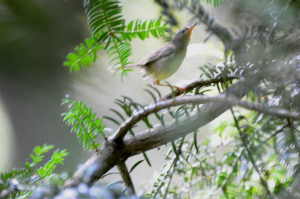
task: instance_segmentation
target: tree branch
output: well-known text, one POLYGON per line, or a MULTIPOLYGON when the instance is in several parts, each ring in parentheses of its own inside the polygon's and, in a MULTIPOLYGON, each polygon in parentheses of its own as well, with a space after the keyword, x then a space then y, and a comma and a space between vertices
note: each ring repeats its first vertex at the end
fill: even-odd
POLYGON ((267 183, 263 178, 260 171, 257 166, 250 149, 249 148, 247 142, 246 138, 245 140, 245 134, 244 136, 239 125, 239 123, 235 116, 235 115, 233 111, 231 107, 230 110, 232 114, 235 124, 236 127, 239 133, 241 139, 249 157, 252 164, 255 170, 259 176, 260 180, 262 185, 266 191, 269 198, 273 199, 273 196, 270 191, 267 183))
MULTIPOLYGON (((183 87, 185 90, 187 92, 197 87, 201 87, 213 84, 230 81, 231 80, 239 79, 242 77, 235 75, 229 75, 225 77, 221 77, 221 76, 206 80, 200 79, 198 79, 192 82, 187 85, 183 86, 183 87)), ((167 94, 169 95, 164 96, 164 99, 170 99, 174 97, 178 96, 182 94, 180 91, 181 90, 176 90, 172 93, 167 94)))
POLYGON ((198 104, 202 104, 210 102, 214 102, 224 104, 228 104, 231 106, 237 105, 246 109, 253 110, 267 114, 279 117, 291 118, 292 119, 299 120, 300 116, 298 112, 293 112, 283 109, 277 109, 266 107, 262 105, 258 104, 254 104, 249 102, 240 100, 234 96, 225 95, 221 94, 217 96, 207 96, 203 95, 189 96, 184 96, 180 98, 176 98, 163 101, 159 101, 151 104, 147 106, 133 114, 130 118, 123 123, 120 127, 110 138, 113 141, 118 142, 123 139, 126 134, 136 123, 152 113, 157 112, 160 110, 171 107, 191 103, 198 104))
MULTIPOLYGON (((177 122, 173 122, 163 127, 154 128, 137 133, 134 138, 129 136, 124 138, 121 143, 116 143, 108 139, 104 142, 101 149, 97 152, 81 167, 75 172, 73 176, 65 182, 65 187, 76 186, 82 182, 84 182, 91 186, 104 174, 114 166, 123 162, 129 157, 157 147, 179 138, 192 132, 205 125, 217 117, 231 107, 227 104, 211 103, 207 103, 200 108, 199 111, 195 111, 191 113, 189 119, 181 118, 177 122), (87 172, 91 167, 95 168, 91 172, 87 172)), ((253 82, 249 82, 249 84, 242 80, 234 84, 228 89, 224 93, 232 94, 239 98, 244 96, 254 84, 253 82)))
POLYGON ((118 164, 117 167, 120 173, 122 178, 125 183, 126 187, 128 187, 130 189, 129 192, 131 194, 136 194, 132 180, 129 173, 126 165, 124 161, 123 163, 118 164))
POLYGON ((265 107, 247 102, 238 100, 238 98, 242 98, 257 81, 252 78, 253 82, 242 80, 234 84, 219 96, 212 97, 204 96, 190 96, 163 101, 152 104, 135 114, 130 118, 111 136, 105 141, 100 151, 96 152, 73 176, 72 178, 66 181, 65 186, 75 186, 86 179, 86 172, 91 166, 96 165, 92 172, 89 172, 89 177, 86 183, 91 186, 104 174, 114 166, 126 161, 127 158, 152 149, 184 136, 192 132, 205 125, 214 119, 234 105, 239 105, 243 107, 278 116, 294 118, 295 119, 299 119, 299 114, 294 112, 288 112, 287 110, 265 109, 265 107), (135 137, 129 136, 124 137, 126 133, 130 128, 144 117, 152 113, 161 109, 176 105, 188 103, 203 103, 208 102, 199 108, 190 113, 189 117, 180 117, 177 121, 169 123, 164 126, 160 126, 137 133, 135 137), (236 96, 233 98, 227 99, 228 96, 236 96), (114 141, 118 139, 118 143, 114 141))
POLYGON ((226 48, 226 52, 232 48, 235 42, 234 41, 233 37, 229 31, 224 27, 214 22, 214 17, 211 17, 201 4, 200 1, 194 0, 187 1, 185 0, 172 0, 174 1, 174 5, 175 6, 171 5, 170 1, 162 0, 155 0, 155 4, 156 2, 163 10, 162 14, 163 13, 167 18, 167 22, 173 26, 178 24, 178 20, 177 22, 175 15, 171 12, 170 13, 171 8, 175 7, 178 11, 179 10, 185 9, 194 15, 194 19, 198 20, 205 25, 206 25, 207 29, 217 36, 222 42, 226 48))
POLYGON ((212 17, 210 18, 208 13, 206 12, 204 8, 201 4, 200 2, 192 1, 193 6, 190 6, 188 5, 184 2, 181 3, 181 6, 188 10, 190 12, 195 15, 196 18, 198 18, 198 20, 207 26, 208 30, 209 30, 215 34, 222 42, 227 49, 233 42, 233 38, 230 32, 224 27, 214 22, 214 18, 212 17))
POLYGON ((277 135, 278 133, 282 132, 284 128, 288 127, 288 124, 283 125, 279 130, 278 130, 271 135, 265 140, 260 144, 265 144, 271 139, 277 135))

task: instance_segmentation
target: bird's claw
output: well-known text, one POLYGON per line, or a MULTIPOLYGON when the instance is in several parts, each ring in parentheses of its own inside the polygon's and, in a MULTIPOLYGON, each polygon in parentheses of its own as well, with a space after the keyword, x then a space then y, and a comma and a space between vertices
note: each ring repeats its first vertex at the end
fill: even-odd
POLYGON ((180 94, 186 93, 185 92, 185 88, 181 87, 176 87, 177 91, 178 89, 180 94))

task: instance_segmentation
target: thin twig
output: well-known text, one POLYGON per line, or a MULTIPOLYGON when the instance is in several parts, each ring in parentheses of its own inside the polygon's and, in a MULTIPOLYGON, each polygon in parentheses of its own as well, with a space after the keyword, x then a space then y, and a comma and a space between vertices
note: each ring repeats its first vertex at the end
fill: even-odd
MULTIPOLYGON (((135 134, 135 137, 128 136, 124 138, 122 144, 118 144, 110 139, 108 138, 103 144, 100 150, 97 152, 82 165, 73 175, 73 176, 64 183, 64 187, 74 187, 84 181, 90 186, 97 182, 100 178, 114 166, 123 162, 130 157, 155 148, 170 142, 186 135, 207 124, 216 118, 230 108, 230 104, 224 104, 213 102, 202 105, 198 110, 191 111, 189 121, 184 117, 179 118, 177 122, 172 122, 160 127, 159 126, 154 128, 141 131, 135 134), (95 167, 92 173, 89 172, 90 179, 86 180, 86 174, 90 167, 95 167)), ((228 93, 237 97, 237 98, 241 98, 247 94, 259 81, 253 78, 249 81, 241 80, 233 84, 223 92, 224 96, 228 93)))
POLYGON ((180 9, 184 8, 188 11, 194 15, 194 18, 198 19, 200 22, 207 26, 208 30, 209 30, 215 34, 222 42, 225 46, 226 47, 232 43, 233 39, 233 37, 229 31, 224 27, 218 24, 214 21, 214 18, 209 16, 209 15, 199 1, 190 1, 190 5, 187 1, 183 1, 175 0, 175 4, 177 9, 182 10, 180 9))
POLYGON ((222 183, 222 189, 226 197, 227 197, 226 188, 227 182, 228 184, 229 179, 232 175, 233 173, 234 175, 234 171, 235 169, 234 168, 239 164, 237 163, 241 160, 240 159, 244 153, 244 149, 241 150, 243 151, 241 151, 239 156, 236 158, 235 162, 232 167, 232 171, 231 172, 224 181, 224 183, 222 183))
MULTIPOLYGON (((183 87, 185 90, 187 92, 197 87, 201 88, 201 87, 209 85, 218 83, 225 82, 236 79, 240 79, 242 77, 235 75, 229 75, 225 77, 221 77, 221 76, 209 79, 208 80, 198 79, 192 82, 187 85, 183 86, 183 87)), ((174 97, 176 97, 182 94, 180 91, 181 90, 175 90, 175 91, 170 93, 163 97, 163 99, 170 99, 174 97)))
MULTIPOLYGON (((153 198, 158 198, 156 197, 158 193, 159 192, 160 192, 162 187, 164 187, 162 186, 166 184, 164 183, 168 176, 170 178, 163 198, 166 198, 169 187, 173 176, 174 171, 176 167, 178 159, 178 156, 176 156, 173 160, 168 170, 166 171, 164 176, 162 180, 160 180, 160 184, 159 185, 156 189, 156 191, 153 196, 153 198), (174 170, 171 170, 172 169, 174 170)), ((181 149, 184 141, 184 137, 183 137, 177 151, 178 154, 181 154, 181 149)))
POLYGON ((289 126, 287 125, 289 124, 286 124, 284 125, 278 130, 271 135, 265 140, 260 144, 266 144, 271 138, 275 137, 278 133, 282 132, 283 129, 289 126))
POLYGON ((300 148, 298 144, 297 139, 295 135, 295 129, 293 124, 290 119, 287 119, 289 128, 290 128, 290 133, 292 140, 292 141, 295 146, 295 148, 299 155, 300 155, 300 148))
POLYGON ((262 185, 266 191, 269 197, 269 198, 273 199, 273 197, 270 191, 267 183, 263 178, 261 175, 261 173, 258 168, 256 164, 252 154, 247 144, 247 142, 244 135, 243 134, 241 130, 237 119, 236 118, 232 108, 230 108, 231 113, 233 117, 235 124, 236 127, 238 131, 244 146, 246 150, 252 164, 257 173, 258 174, 262 185))
POLYGON ((117 167, 125 184, 128 189, 129 187, 129 194, 136 194, 132 180, 129 173, 126 165, 124 161, 123 163, 118 164, 117 167))
POLYGON ((177 150, 177 152, 178 156, 176 156, 173 163, 175 164, 173 164, 173 168, 172 172, 171 172, 168 174, 170 177, 168 184, 166 188, 165 193, 163 198, 165 199, 167 196, 169 189, 173 176, 175 169, 177 165, 177 163, 182 152, 182 150, 181 152, 184 141, 185 137, 183 137, 177 150))

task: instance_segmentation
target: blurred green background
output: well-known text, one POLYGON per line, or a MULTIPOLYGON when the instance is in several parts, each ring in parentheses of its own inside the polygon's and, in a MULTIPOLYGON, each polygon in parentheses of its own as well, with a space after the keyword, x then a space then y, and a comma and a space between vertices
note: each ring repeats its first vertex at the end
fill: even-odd
POLYGON ((73 49, 75 44, 79 42, 89 34, 84 25, 84 12, 81 1, 67 1, 55 0, 51 1, 39 0, 0 0, 0 79, 1 125, 0 134, 1 138, 0 163, 0 171, 6 171, 14 167, 18 168, 23 167, 33 148, 44 143, 53 144, 58 148, 71 150, 75 152, 71 154, 67 161, 72 160, 81 149, 74 136, 68 133, 69 129, 64 124, 60 115, 63 111, 63 107, 60 106, 61 100, 68 91, 71 80, 68 69, 63 67, 62 64, 67 53, 73 49))

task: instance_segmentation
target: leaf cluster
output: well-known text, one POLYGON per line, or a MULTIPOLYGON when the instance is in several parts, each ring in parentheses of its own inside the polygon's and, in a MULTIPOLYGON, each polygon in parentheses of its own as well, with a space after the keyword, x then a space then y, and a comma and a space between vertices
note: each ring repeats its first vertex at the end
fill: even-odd
POLYGON ((104 49, 110 59, 110 63, 114 63, 114 66, 118 67, 118 70, 122 68, 124 70, 121 74, 125 74, 128 70, 123 67, 131 62, 128 61, 131 51, 131 45, 129 41, 134 38, 138 37, 143 40, 150 37, 151 35, 157 38, 164 35, 164 30, 167 24, 162 24, 160 19, 152 19, 143 21, 139 19, 131 21, 127 24, 123 18, 122 13, 122 6, 120 2, 115 0, 85 0, 84 3, 85 10, 88 18, 88 24, 92 32, 92 38, 85 39, 85 42, 75 47, 75 52, 72 52, 67 55, 67 61, 63 62, 65 66, 69 67, 71 72, 81 70, 79 69, 88 67, 98 59, 97 52, 102 49, 104 49))
MULTIPOLYGON (((243 198, 268 197, 257 175, 261 175, 263 179, 269 182, 269 187, 274 194, 279 195, 288 187, 293 183, 292 177, 297 167, 297 157, 292 155, 289 160, 284 160, 270 150, 272 147, 272 140, 277 138, 273 134, 276 129, 265 129, 265 123, 270 119, 258 117, 254 114, 250 114, 246 116, 239 115, 239 119, 242 130, 246 137, 248 145, 257 165, 261 168, 260 174, 256 173, 254 166, 250 159, 246 149, 239 140, 239 135, 234 124, 230 121, 220 123, 214 129, 214 133, 208 138, 202 142, 198 143, 197 132, 194 133, 194 138, 189 140, 180 139, 170 145, 170 148, 166 155, 168 162, 164 164, 154 182, 152 190, 145 195, 150 198, 190 198, 194 197, 207 198, 243 198), (174 177, 183 179, 184 180, 171 182, 174 177)), ((278 125, 271 125, 275 127, 278 125)))
POLYGON ((73 53, 69 53, 66 58, 68 60, 64 62, 64 65, 69 67, 70 72, 74 71, 78 71, 82 68, 87 68, 98 59, 98 57, 97 52, 105 47, 101 45, 102 44, 98 42, 99 34, 96 34, 94 37, 85 39, 84 43, 82 43, 74 48, 75 52, 73 53))
MULTIPOLYGON (((169 144, 170 148, 165 158, 170 161, 164 165, 151 190, 146 196, 152 198, 189 198, 196 196, 211 198, 239 198, 272 197, 273 194, 277 196, 293 183, 292 175, 299 172, 299 158, 300 151, 299 144, 299 122, 272 117, 261 114, 248 115, 232 111, 235 122, 223 122, 216 128, 212 138, 199 143, 196 131, 193 139, 187 141, 183 138, 169 144), (179 175, 183 180, 176 183, 172 182, 174 175, 179 175)), ((122 18, 120 5, 116 3, 109 4, 109 1, 86 1, 86 8, 90 27, 94 35, 99 34, 97 41, 101 44, 115 65, 120 65, 119 69, 126 65, 131 52, 130 47, 130 41, 134 38, 145 39, 151 36, 157 37, 162 35, 166 30, 165 25, 161 25, 161 19, 170 22, 171 27, 179 24, 176 18, 176 11, 188 10, 194 20, 200 21, 222 41, 225 47, 225 59, 223 63, 216 66, 205 65, 200 68, 203 77, 210 79, 219 77, 226 78, 233 74, 247 81, 250 91, 246 98, 253 102, 262 104, 266 107, 284 108, 288 110, 299 111, 299 57, 294 55, 288 58, 284 57, 293 49, 297 49, 297 45, 285 48, 289 44, 286 40, 291 34, 296 32, 292 28, 284 29, 280 17, 288 14, 289 6, 284 6, 280 12, 271 12, 273 9, 255 10, 268 18, 265 23, 254 24, 250 27, 245 28, 245 34, 240 30, 236 31, 237 38, 233 39, 229 31, 220 26, 215 26, 214 18, 209 16, 199 0, 176 0, 172 1, 156 0, 157 4, 163 8, 162 13, 163 17, 156 20, 143 21, 139 19, 126 23, 122 18), (278 51, 281 47, 287 51, 282 56, 278 51), (277 17, 272 17, 273 13, 277 17)), ((123 113, 111 108, 116 117, 103 117, 119 125, 126 121, 126 117, 133 117, 138 115, 144 107, 127 96, 120 100, 116 100, 116 104, 125 112, 123 113)), ((184 105, 176 109, 169 109, 162 113, 157 111, 154 115, 161 126, 165 126, 166 122, 170 119, 177 121, 180 116, 189 119, 192 111, 199 110, 199 106, 191 105, 184 105)), ((212 86, 220 92, 231 86, 232 81, 225 81, 194 89, 194 95, 200 95, 208 91, 208 86, 212 86)), ((147 128, 152 128, 154 120, 147 115, 142 119, 147 128)), ((144 90, 156 101, 155 93, 161 97, 157 90, 144 90)), ((135 125, 129 131, 134 136, 135 125)), ((215 0, 214 5, 219 5, 221 1, 215 0)), ((139 165, 142 161, 138 161, 133 168, 139 165)), ((207 0, 207 4, 213 1, 207 0)), ((116 181, 113 185, 120 183, 116 181)))
POLYGON ((151 37, 149 36, 151 35, 156 38, 163 37, 164 35, 164 29, 166 25, 166 23, 164 24, 162 24, 161 19, 154 19, 142 21, 141 19, 136 19, 138 20, 133 20, 129 22, 127 26, 124 26, 124 30, 122 31, 121 32, 122 36, 130 40, 137 37, 142 40, 144 40, 151 37))
POLYGON ((71 132, 73 132, 77 134, 77 139, 78 137, 79 141, 83 143, 83 148, 86 149, 98 151, 98 147, 100 147, 102 143, 97 143, 96 140, 97 136, 100 134, 105 138, 104 130, 105 126, 105 125, 102 124, 102 119, 96 118, 96 113, 92 113, 92 108, 88 108, 85 104, 80 101, 78 102, 73 101, 72 99, 68 97, 68 98, 64 99, 61 105, 68 104, 69 112, 63 113, 62 116, 64 117, 64 121, 66 121, 67 125, 72 126, 71 132))
POLYGON ((25 162, 25 168, 21 169, 14 169, 10 172, 0 174, 0 197, 3 198, 5 197, 10 198, 28 198, 28 196, 32 195, 35 187, 45 183, 52 183, 56 185, 56 186, 60 186, 66 179, 65 177, 52 173, 58 164, 63 164, 65 158, 69 153, 65 150, 57 150, 52 154, 51 159, 42 166, 37 169, 37 165, 44 159, 44 155, 50 151, 54 146, 45 144, 42 146, 36 146, 33 151, 34 153, 30 155, 32 162, 25 162))

